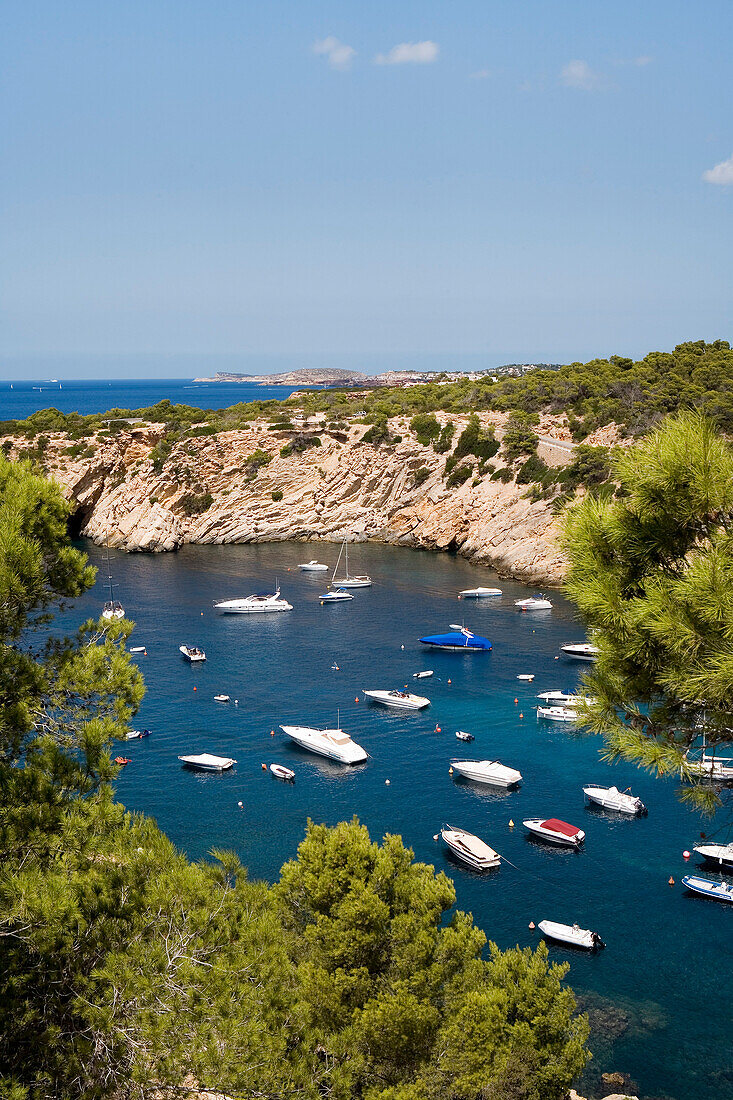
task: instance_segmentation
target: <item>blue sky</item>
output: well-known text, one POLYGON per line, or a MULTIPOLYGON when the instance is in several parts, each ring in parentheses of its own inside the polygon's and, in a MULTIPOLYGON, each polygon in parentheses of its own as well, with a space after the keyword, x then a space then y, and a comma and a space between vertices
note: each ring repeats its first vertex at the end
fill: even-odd
POLYGON ((582 359, 615 353, 635 356, 688 339, 731 337, 733 168, 732 81, 733 6, 728 0, 612 2, 473 0, 309 3, 280 0, 127 0, 123 3, 6 1, 1 55, 4 168, 0 185, 2 307, 0 373, 22 372, 24 358, 202 355, 482 353, 489 362, 582 359))

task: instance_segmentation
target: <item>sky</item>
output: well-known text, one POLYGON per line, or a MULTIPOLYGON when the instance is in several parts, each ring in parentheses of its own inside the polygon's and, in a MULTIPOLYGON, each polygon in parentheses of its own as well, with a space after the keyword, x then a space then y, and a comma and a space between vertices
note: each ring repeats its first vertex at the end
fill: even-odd
POLYGON ((281 369, 288 357, 407 358, 478 355, 488 363, 583 360, 613 354, 637 356, 690 339, 730 338, 733 290, 733 111, 733 6, 729 0, 611 0, 432 0, 128 0, 124 2, 5 0, 0 62, 3 169, 0 178, 0 377, 21 377, 42 362, 64 364, 70 377, 106 369, 181 374, 178 357, 222 357, 231 369, 281 369))

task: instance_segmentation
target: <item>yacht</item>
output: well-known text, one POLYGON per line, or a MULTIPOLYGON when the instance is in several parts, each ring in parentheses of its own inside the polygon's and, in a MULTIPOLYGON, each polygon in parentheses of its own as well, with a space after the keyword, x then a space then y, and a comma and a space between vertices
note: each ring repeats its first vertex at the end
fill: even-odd
POLYGON ((578 718, 577 711, 569 707, 563 706, 537 706, 537 717, 548 720, 567 723, 575 723, 578 718))
POLYGON ((478 599, 482 598, 493 597, 502 595, 502 590, 498 588, 480 586, 460 591, 458 598, 474 598, 478 599))
POLYGON ((542 919, 536 927, 548 938, 574 946, 593 951, 606 946, 599 935, 591 930, 579 928, 579 924, 567 925, 542 919))
POLYGON ((342 602, 351 600, 354 598, 353 594, 339 588, 331 589, 324 593, 319 596, 320 604, 342 602))
POLYGON ((451 632, 421 637, 419 641, 423 644, 446 650, 459 651, 490 651, 492 647, 489 640, 468 630, 464 627, 452 626, 451 632))
POLYGON ((523 611, 542 610, 552 609, 553 605, 547 597, 541 594, 536 594, 531 597, 515 600, 514 605, 523 611))
POLYGON ((300 726, 280 725, 281 729, 290 739, 303 748, 336 761, 347 764, 355 764, 360 763, 367 759, 368 755, 364 749, 351 739, 349 735, 339 728, 333 729, 319 729, 300 726))
POLYGON ((280 588, 277 586, 275 593, 258 593, 242 598, 237 598, 215 602, 214 607, 221 612, 234 614, 283 612, 293 610, 292 605, 280 595, 280 588))
POLYGON ((699 778, 725 783, 733 782, 733 757, 720 757, 707 753, 704 746, 700 755, 690 758, 689 753, 685 754, 683 766, 681 770, 699 778))
POLYGON ((235 759, 222 757, 207 753, 202 754, 184 755, 178 756, 178 759, 186 766, 197 770, 221 772, 230 768, 237 762, 235 759))
POLYGON ((367 575, 356 575, 352 576, 349 571, 348 558, 348 543, 345 536, 342 544, 331 581, 331 586, 338 588, 357 588, 368 587, 372 585, 372 579, 367 575), (337 579, 337 574, 342 554, 344 555, 344 574, 342 578, 337 579))
POLYGON ((182 645, 178 648, 184 658, 191 663, 201 662, 206 660, 206 655, 204 651, 198 647, 193 646, 182 645))
POLYGON ((561 652, 572 659, 593 662, 597 660, 599 653, 599 647, 589 642, 579 642, 577 643, 566 643, 560 646, 561 652))
POLYGON ((311 572, 326 572, 329 566, 318 562, 313 558, 309 563, 300 563, 298 568, 302 571, 311 572))
POLYGON ((585 838, 585 832, 559 819, 528 819, 523 822, 524 826, 534 835, 553 844, 577 848, 585 838))
POLYGON ((720 866, 733 867, 733 843, 723 844, 706 844, 695 846, 692 850, 708 862, 720 866))
POLYGON ((633 816, 645 815, 648 811, 640 798, 631 794, 629 789, 621 793, 616 786, 605 788, 600 786, 593 785, 583 788, 584 794, 588 801, 605 809, 633 816))
POLYGON ((107 541, 106 548, 106 561, 108 572, 108 581, 107 586, 109 590, 109 599, 104 603, 102 613, 102 618, 108 621, 120 620, 125 617, 125 611, 119 600, 114 599, 113 589, 117 586, 112 582, 110 555, 109 541, 107 541))
POLYGON ((522 782, 522 776, 519 771, 501 764, 498 760, 494 761, 485 760, 481 761, 461 760, 451 760, 451 767, 452 771, 467 779, 477 782, 504 788, 515 786, 522 782))
POLYGON ((413 710, 420 710, 430 705, 430 699, 399 690, 370 690, 364 689, 362 693, 365 697, 389 707, 413 710))
POLYGON ((452 852, 455 857, 475 870, 482 871, 498 867, 502 858, 490 847, 478 837, 463 830, 448 826, 444 826, 441 830, 440 835, 447 848, 452 852))

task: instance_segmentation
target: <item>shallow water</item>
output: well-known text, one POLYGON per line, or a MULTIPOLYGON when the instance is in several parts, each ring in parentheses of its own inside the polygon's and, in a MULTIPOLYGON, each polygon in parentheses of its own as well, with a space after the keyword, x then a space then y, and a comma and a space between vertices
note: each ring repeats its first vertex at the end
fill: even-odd
MULTIPOLYGON (((547 918, 594 928, 609 946, 595 957, 551 946, 552 959, 571 962, 569 982, 592 1010, 595 1056, 585 1081, 591 1085, 603 1071, 629 1072, 644 1097, 709 1100, 733 1097, 733 1057, 729 1044, 728 983, 733 908, 688 896, 678 882, 689 868, 680 853, 694 844, 701 828, 716 829, 678 804, 675 783, 656 780, 628 765, 609 766, 599 759, 600 741, 535 717, 536 692, 575 685, 583 665, 557 656, 560 643, 584 636, 571 605, 555 593, 551 612, 519 613, 511 602, 528 590, 449 555, 362 544, 349 554, 352 571, 368 570, 376 583, 346 604, 320 606, 325 575, 299 573, 296 563, 314 558, 333 564, 338 550, 333 544, 283 544, 188 548, 175 555, 112 555, 117 594, 137 625, 130 645, 147 645, 147 657, 138 658, 149 689, 135 724, 154 733, 121 749, 133 761, 118 777, 118 795, 128 807, 154 815, 162 829, 192 857, 204 857, 212 847, 233 847, 254 877, 274 879, 303 836, 307 818, 333 823, 357 814, 375 838, 396 831, 417 855, 453 877, 460 907, 473 912, 476 921, 501 948, 538 942, 527 924, 547 918), (319 759, 290 744, 278 728, 283 722, 333 726, 339 709, 342 725, 372 756, 365 765, 351 769, 319 759), (510 862, 482 877, 451 862, 432 837, 445 821, 476 832, 510 862), (525 783, 511 794, 452 779, 447 769, 453 756, 497 759, 522 771, 525 783), (213 600, 271 588, 276 576, 295 610, 275 616, 220 616, 211 609, 213 600), (649 808, 649 817, 630 820, 584 807, 582 786, 590 782, 634 788, 649 808), (521 819, 535 815, 560 817, 587 830, 583 852, 553 849, 527 839, 521 819), (416 639, 461 622, 492 639, 492 653, 450 654, 427 650, 416 639), (362 689, 407 685, 432 699, 428 710, 405 715, 363 702, 362 689), (234 756, 237 766, 224 775, 198 775, 180 767, 177 754, 204 751, 234 756), (456 601, 458 590, 484 583, 504 588, 501 599, 456 601), (273 760, 285 763, 297 772, 296 784, 282 784, 260 768, 273 760), (180 643, 202 646, 209 660, 192 668, 177 653, 180 643), (453 736, 459 727, 477 735, 467 746, 453 736), (432 667, 434 677, 413 682, 412 672, 432 667), (228 693, 239 705, 214 703, 216 693, 228 693), (535 673, 532 684, 515 679, 521 673, 535 673)), ((73 621, 97 613, 104 598, 102 551, 86 546, 100 570, 100 585, 66 614, 73 621)))

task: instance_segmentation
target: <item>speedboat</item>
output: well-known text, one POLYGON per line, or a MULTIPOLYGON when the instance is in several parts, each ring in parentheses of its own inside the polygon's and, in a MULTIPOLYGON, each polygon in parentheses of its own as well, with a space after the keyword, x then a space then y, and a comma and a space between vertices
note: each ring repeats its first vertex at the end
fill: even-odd
POLYGON ((537 927, 546 937, 574 946, 594 951, 605 946, 599 935, 591 930, 580 928, 578 924, 568 925, 544 920, 539 922, 537 927))
POLYGON ((433 670, 425 670, 423 671, 417 672, 413 674, 413 678, 431 678, 434 674, 433 670))
POLYGON ((125 614, 124 609, 120 602, 115 600, 116 601, 106 601, 103 606, 102 618, 106 620, 120 620, 124 618, 125 614))
POLYGON ((399 690, 370 690, 364 689, 362 694, 373 701, 390 707, 413 710, 420 710, 430 705, 430 699, 399 690))
POLYGON ((523 822, 524 826, 534 835, 546 841, 557 845, 577 848, 585 838, 585 831, 558 819, 528 819, 523 822))
POLYGON ((289 611, 293 609, 291 604, 285 599, 280 597, 280 590, 277 586, 275 593, 256 593, 244 598, 237 598, 215 602, 213 607, 224 613, 264 613, 289 611))
POLYGON ((693 851, 708 862, 720 866, 729 866, 733 867, 733 843, 729 843, 724 845, 718 844, 709 844, 694 846, 693 851))
POLYGON ((702 876, 689 875, 682 878, 683 885, 690 891, 716 900, 733 903, 733 884, 709 879, 702 876))
POLYGON ((448 826, 444 826, 441 830, 440 836, 447 847, 458 859, 476 871, 483 871, 500 866, 501 857, 481 839, 463 830, 448 826))
POLYGON ((320 604, 340 602, 351 600, 354 598, 353 594, 341 589, 337 588, 328 591, 325 593, 319 596, 320 604))
POLYGON ((143 739, 151 736, 151 730, 147 729, 142 730, 132 730, 127 732, 125 740, 132 740, 143 739))
POLYGON ((592 704, 597 701, 594 697, 580 695, 570 689, 563 690, 552 690, 538 694, 537 698, 548 703, 555 703, 575 707, 583 703, 592 704))
POLYGON ((198 770, 221 772, 230 768, 237 762, 235 759, 223 757, 207 753, 200 754, 181 755, 177 758, 187 767, 198 770))
POLYGON ((569 707, 561 706, 551 706, 547 707, 537 706, 537 717, 540 718, 558 722, 575 723, 578 717, 577 711, 569 707))
POLYGON ((228 703, 230 700, 230 696, 227 694, 218 694, 214 696, 214 701, 222 703, 228 703))
POLYGON ((280 725, 281 730, 293 741, 305 749, 345 764, 355 764, 360 763, 367 759, 368 755, 364 749, 351 739, 349 735, 339 728, 335 729, 318 729, 300 726, 280 725))
POLYGON ((331 581, 331 585, 335 587, 348 588, 357 588, 368 587, 372 585, 372 579, 367 575, 352 575, 349 573, 348 556, 348 541, 344 538, 331 581), (337 574, 342 554, 344 554, 345 561, 344 576, 337 580, 337 574))
POLYGON ((421 643, 445 650, 462 651, 490 651, 492 647, 489 640, 481 636, 475 634, 463 627, 455 627, 448 633, 426 636, 419 639, 421 643))
POLYGON ((583 788, 584 794, 588 801, 604 808, 633 816, 644 815, 648 812, 640 798, 631 794, 629 790, 622 792, 615 786, 604 788, 600 786, 591 785, 583 788))
POLYGON ((567 656, 577 660, 594 662, 597 658, 599 653, 599 647, 589 642, 580 642, 578 643, 567 643, 560 646, 560 650, 567 656))
POLYGON ((536 594, 531 597, 515 600, 514 605, 524 611, 543 610, 552 609, 553 605, 547 597, 542 594, 536 594))
POLYGON ((471 589, 462 590, 459 594, 458 598, 475 598, 477 599, 502 595, 502 589, 496 588, 479 586, 471 589))
POLYGON ((178 650, 186 660, 192 663, 204 661, 207 659, 204 651, 198 647, 193 646, 181 645, 178 650))
POLYGON ((272 763, 268 766, 270 771, 275 777, 284 781, 288 781, 293 782, 295 779, 295 772, 291 769, 283 765, 276 763, 272 763))
POLYGON ((301 571, 314 572, 323 572, 328 570, 328 566, 318 562, 314 558, 310 562, 298 564, 301 571))
POLYGON ((455 733, 456 738, 464 742, 471 742, 475 740, 475 736, 469 732, 461 730, 457 730, 455 733))
POLYGON ((494 761, 485 760, 481 761, 459 760, 452 760, 451 765, 452 770, 465 778, 481 783, 504 788, 512 787, 522 782, 522 776, 519 771, 501 764, 498 760, 494 761))

